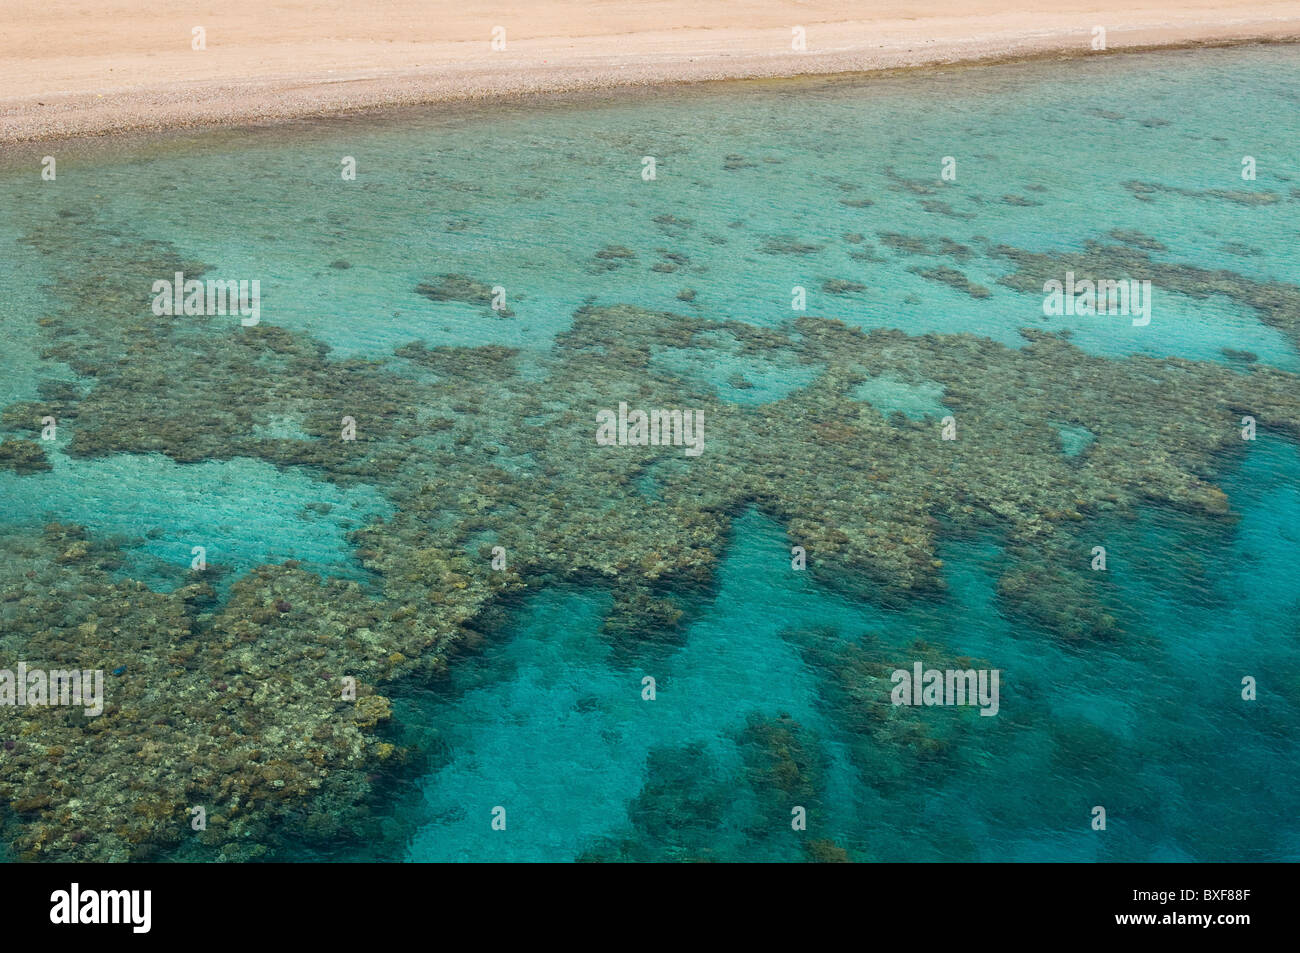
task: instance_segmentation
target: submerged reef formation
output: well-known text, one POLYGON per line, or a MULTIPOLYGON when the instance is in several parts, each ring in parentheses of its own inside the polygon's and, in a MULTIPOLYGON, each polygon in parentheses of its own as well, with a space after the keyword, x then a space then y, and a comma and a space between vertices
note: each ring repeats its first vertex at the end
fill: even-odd
POLYGON ((801 807, 806 811, 809 824, 819 827, 825 756, 823 751, 805 727, 784 712, 772 718, 753 711, 738 738, 750 783, 758 795, 758 814, 761 819, 754 836, 761 836, 788 825, 793 807, 801 807))
POLYGON ((307 796, 333 797, 340 812, 366 795, 362 765, 381 754, 372 729, 390 716, 387 700, 373 686, 394 668, 394 659, 369 636, 384 610, 361 594, 356 582, 323 581, 290 565, 266 568, 236 581, 227 604, 210 613, 216 593, 200 579, 168 595, 114 575, 118 554, 75 527, 50 524, 41 537, 9 534, 0 537, 0 652, 40 670, 98 670, 105 673, 102 714, 78 706, 6 711, 0 794, 20 823, 7 827, 11 846, 19 860, 80 857, 104 860, 149 859, 191 832, 191 811, 203 808, 207 828, 195 836, 224 859, 253 859, 266 853, 267 820, 307 796), (342 701, 341 677, 356 678, 356 702, 342 701))
POLYGON ((944 267, 926 269, 914 268, 910 270, 926 279, 947 285, 974 298, 987 298, 991 296, 991 291, 986 287, 972 281, 960 270, 944 267))
POLYGON ((949 757, 964 734, 977 726, 981 716, 971 707, 941 707, 926 708, 892 704, 892 671, 919 661, 927 669, 949 670, 990 669, 988 662, 948 656, 920 639, 900 655, 868 633, 855 640, 846 639, 832 629, 789 630, 783 636, 799 648, 809 666, 830 675, 823 700, 853 737, 851 753, 863 784, 891 794, 906 786, 917 787, 917 782, 936 781, 951 765, 949 757))
MULTIPOLYGON (((435 672, 505 598, 531 585, 570 582, 607 587, 614 602, 602 634, 615 646, 680 640, 686 593, 708 593, 734 516, 752 506, 781 522, 818 580, 885 606, 945 597, 938 541, 947 534, 990 531, 1004 542, 997 593, 1003 611, 1044 636, 1076 641, 1124 637, 1124 618, 1088 559, 1098 524, 1155 503, 1229 522, 1233 513, 1215 475, 1243 445, 1237 429, 1246 413, 1264 430, 1300 437, 1300 388, 1296 376, 1256 363, 1215 364, 1146 356, 1093 358, 1061 335, 1026 329, 1018 349, 969 334, 913 336, 804 315, 776 329, 623 305, 583 307, 549 350, 527 355, 506 347, 432 347, 412 341, 384 360, 338 359, 309 335, 277 326, 269 313, 253 328, 220 317, 158 318, 149 309, 151 281, 179 270, 196 277, 204 268, 165 243, 129 240, 87 210, 32 228, 24 239, 50 261, 58 307, 39 322, 44 358, 65 365, 35 400, 3 408, 0 461, 27 474, 48 460, 33 436, 50 414, 70 435, 55 452, 76 460, 120 453, 160 453, 180 463, 252 457, 340 484, 372 484, 395 508, 350 536, 371 583, 326 581, 291 564, 258 567, 218 600, 203 572, 165 593, 120 575, 117 550, 71 526, 0 538, 0 594, 5 658, 110 672, 104 715, 79 719, 74 710, 10 713, 0 773, 8 841, 22 858, 110 859, 152 856, 193 839, 213 857, 238 859, 268 850, 281 829, 364 802, 377 766, 400 754, 383 735, 391 686, 435 672), (673 446, 604 446, 595 441, 596 413, 621 404, 702 412, 703 454, 690 458, 673 446), (874 377, 940 390, 953 421, 891 413, 853 395, 874 377), (810 383, 765 403, 736 403, 723 396, 742 387, 720 359, 760 362, 807 376, 810 383), (688 348, 702 358, 698 375, 668 367, 663 355, 688 348), (1064 453, 1060 427, 1093 435, 1086 446, 1064 453), (189 811, 206 807, 207 831, 192 831, 189 811), (343 699, 343 678, 356 679, 356 700, 343 699)), ((1300 288, 1159 262, 1124 243, 1057 257, 999 248, 1018 268, 1003 284, 1033 291, 1068 267, 1119 278, 1119 265, 1190 295, 1230 294, 1300 341, 1300 288)), ((880 659, 859 645, 815 646, 792 636, 805 652, 822 652, 862 730, 861 758, 876 783, 887 784, 941 757, 958 729, 878 711, 880 659)), ((752 721, 742 730, 760 786, 816 804, 818 760, 804 729, 782 718, 752 721)), ((884 232, 880 242, 895 253, 966 260, 971 250, 942 240, 884 232)), ((448 274, 419 295, 486 306, 484 284, 448 274)), ((650 259, 650 251, 607 246, 589 264, 598 273, 650 259)), ((785 235, 764 240, 761 253, 805 257, 822 247, 785 235)), ((696 829, 715 824, 706 790, 685 805, 696 829)), ((956 268, 920 272, 980 297, 956 268)), ((633 815, 654 828, 653 786, 633 815)), ((820 841, 809 857, 843 860, 836 844, 820 841)), ((689 775, 707 789, 709 776, 680 751, 689 775)), ((896 188, 921 194, 932 186, 896 178, 896 188)), ((684 220, 655 220, 666 231, 690 227, 684 220)))
POLYGON ((416 286, 416 293, 435 302, 453 301, 482 306, 489 316, 514 317, 514 312, 507 307, 492 308, 492 303, 494 296, 493 287, 462 274, 453 273, 441 275, 437 284, 425 282, 416 286))
POLYGON ((39 442, 19 437, 10 437, 0 443, 0 467, 8 468, 20 474, 32 473, 52 469, 43 448, 39 442))
POLYGON ((581 861, 692 862, 732 861, 743 858, 753 844, 762 844, 776 856, 820 862, 848 862, 850 854, 832 841, 803 833, 804 827, 796 828, 800 853, 790 856, 793 811, 799 810, 808 830, 821 826, 823 811, 825 753, 815 736, 786 713, 771 715, 752 710, 732 737, 740 753, 741 767, 730 771, 701 743, 652 749, 647 759, 645 784, 629 806, 629 833, 600 839, 580 856, 581 861))
POLYGON ((1283 282, 1253 279, 1225 269, 1214 270, 1153 259, 1148 252, 1158 250, 1149 243, 1125 234, 1120 245, 1087 242, 1082 251, 1047 255, 999 245, 993 252, 1013 262, 1017 270, 1000 280, 1004 284, 1019 291, 1040 294, 1045 282, 1052 279, 1061 280, 1067 271, 1074 271, 1077 280, 1118 279, 1150 280, 1155 287, 1201 300, 1219 294, 1254 310, 1263 323, 1279 330, 1300 350, 1300 286, 1283 282))

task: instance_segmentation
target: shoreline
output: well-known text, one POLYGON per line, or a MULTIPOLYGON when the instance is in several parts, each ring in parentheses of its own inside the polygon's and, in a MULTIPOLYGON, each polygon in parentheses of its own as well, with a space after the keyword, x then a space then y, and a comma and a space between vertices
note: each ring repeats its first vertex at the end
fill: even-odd
MULTIPOLYGON (((809 22, 807 52, 773 51, 774 44, 790 45, 788 37, 772 29, 681 29, 510 40, 507 51, 489 54, 487 42, 453 41, 416 45, 381 68, 361 65, 369 54, 338 58, 329 44, 313 58, 294 48, 296 72, 239 72, 240 81, 213 80, 205 53, 181 54, 180 66, 153 69, 153 53, 110 55, 128 84, 105 87, 83 67, 38 74, 45 89, 32 91, 10 65, 0 69, 0 143, 11 145, 115 136, 122 134, 270 125, 298 120, 377 113, 403 107, 525 101, 536 96, 615 93, 723 81, 826 77, 838 74, 883 75, 928 68, 989 65, 1056 58, 1062 61, 1154 51, 1300 42, 1300 0, 1260 5, 1292 16, 1264 18, 1239 15, 1235 24, 1205 20, 1215 10, 1193 10, 1180 22, 1107 28, 1105 51, 1091 50, 1091 28, 1056 24, 1057 15, 1006 14, 920 19, 901 29, 896 21, 809 22), (168 81, 133 85, 141 70, 168 81), (819 49, 817 38, 833 37, 837 46, 819 49), (434 65, 404 65, 413 56, 434 65), (983 25, 1004 29, 978 33, 983 25)), ((229 51, 220 62, 240 64, 260 47, 229 51)), ((1071 22, 1089 22, 1072 13, 1071 22)))

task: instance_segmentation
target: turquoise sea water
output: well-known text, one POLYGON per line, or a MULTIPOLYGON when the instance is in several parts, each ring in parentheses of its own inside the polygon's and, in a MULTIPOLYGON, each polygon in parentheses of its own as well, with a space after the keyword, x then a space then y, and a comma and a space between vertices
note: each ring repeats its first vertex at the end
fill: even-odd
MULTIPOLYGON (((85 248, 56 228, 93 229, 98 249, 158 243, 217 277, 260 278, 262 323, 328 348, 330 359, 446 383, 456 373, 419 366, 403 345, 519 348, 520 381, 466 399, 471 425, 492 437, 522 385, 587 418, 589 405, 548 379, 579 309, 623 305, 770 330, 797 348, 801 313, 859 328, 963 336, 1024 348, 1023 327, 1061 332, 1084 354, 1115 361, 1135 355, 1300 373, 1294 297, 1267 314, 1219 285, 1197 294, 1172 279, 1159 289, 1149 326, 1112 316, 1044 317, 1041 295, 1015 289, 1006 248, 1065 261, 1097 244, 1197 275, 1210 270, 1272 287, 1297 284, 1300 234, 1300 52, 1282 46, 657 91, 600 100, 468 108, 56 147, 58 180, 41 182, 37 160, 15 157, 1 171, 0 404, 50 402, 49 380, 68 382, 84 397, 124 366, 164 367, 143 341, 78 372, 48 350, 40 319, 70 309, 89 335, 108 310, 148 315, 149 291, 96 308, 67 290, 85 248), (413 290, 448 274, 504 289, 510 318, 475 300, 434 300, 413 290), (807 312, 791 311, 792 287, 806 288, 807 312), (926 270, 955 269, 976 293, 926 270), (341 179, 342 157, 356 157, 357 180, 341 179), (943 156, 956 158, 956 181, 940 178, 943 156), (1255 158, 1257 178, 1241 179, 1242 157, 1255 158), (642 179, 642 157, 656 157, 656 178, 642 179)), ((367 770, 379 781, 363 808, 372 828, 307 839, 289 821, 260 828, 275 857, 310 860, 805 860, 832 846, 856 860, 1297 860, 1300 852, 1300 449, 1281 426, 1210 457, 1183 443, 1177 418, 1154 445, 1133 440, 1118 455, 1139 468, 1154 454, 1172 456, 1226 493, 1231 521, 1152 498, 1121 513, 1089 508, 1081 539, 1106 543, 1108 601, 1123 634, 1110 640, 1073 640, 1013 611, 998 591, 1012 545, 996 523, 937 530, 942 593, 874 598, 872 578, 844 587, 790 566, 797 535, 757 498, 733 509, 708 580, 674 579, 656 591, 684 613, 669 639, 611 640, 611 579, 559 578, 550 564, 482 620, 443 674, 416 673, 378 686, 394 703, 382 735, 410 755, 367 770), (920 640, 940 657, 977 659, 1002 673, 999 716, 919 720, 945 744, 936 758, 905 728, 873 723, 854 702, 866 666, 910 667, 920 640), (792 806, 808 808, 808 831, 791 830, 792 806), (1241 699, 1244 676, 1258 681, 1258 699, 1241 699), (1107 810, 1106 831, 1090 826, 1096 805, 1107 810)), ((165 452, 75 452, 82 411, 46 447, 49 471, 0 470, 0 531, 20 538, 52 520, 79 525, 126 556, 113 573, 170 593, 184 578, 194 543, 222 568, 215 613, 233 581, 258 566, 295 560, 308 571, 362 582, 378 605, 394 566, 368 567, 354 531, 418 511, 428 545, 475 551, 509 520, 534 520, 521 502, 492 500, 463 535, 438 537, 453 515, 419 509, 422 482, 459 479, 454 455, 435 472, 333 476, 250 449, 170 460, 165 452)), ((689 340, 654 340, 645 370, 754 414, 813 387, 828 364, 735 344, 719 330, 717 349, 689 340)), ((850 395, 899 427, 930 427, 962 407, 922 365, 912 377, 887 371, 854 384, 850 395)), ((1021 421, 1053 428, 1062 456, 1088 467, 1098 443, 1083 418, 1021 421)), ((266 442, 315 439, 286 396, 252 435, 266 442)), ((997 401, 1006 382, 972 360, 962 387, 997 401)), ((546 468, 538 453, 504 449, 497 465, 523 476, 546 468)), ((237 317, 213 318, 185 332, 210 340, 239 333, 237 317)), ((867 464, 840 488, 849 505, 869 508, 867 464)), ((565 473, 574 496, 600 501, 609 486, 565 473)), ((414 431, 400 439, 434 447, 436 436, 414 431)), ((183 399, 168 412, 192 430, 183 399)), ((638 484, 654 500, 653 471, 638 484)), ((294 637, 314 638, 309 617, 294 637)), ((594 532, 585 547, 613 546, 594 532)))
POLYGON ((587 592, 546 592, 526 603, 507 632, 454 674, 448 687, 408 700, 410 716, 435 725, 444 765, 407 791, 395 814, 395 826, 414 827, 404 854, 409 860, 568 860, 613 834, 647 843, 654 859, 800 860, 800 842, 769 833, 786 825, 744 782, 742 743, 735 738, 750 712, 790 715, 817 735, 826 755, 823 831, 861 860, 1170 861, 1296 858, 1288 782, 1299 755, 1294 686, 1300 663, 1293 619, 1300 592, 1294 559, 1300 500, 1294 476, 1300 457, 1289 447, 1257 455, 1231 483, 1247 516, 1229 549, 1154 514, 1107 538, 1123 546, 1122 572, 1129 605, 1160 638, 1148 644, 1076 652, 1036 640, 999 616, 989 572, 999 556, 996 544, 980 539, 944 547, 953 599, 942 606, 893 613, 837 599, 788 571, 780 528, 751 513, 739 519, 714 601, 691 623, 682 649, 627 666, 614 661, 596 633, 608 600, 587 592), (1004 665, 1003 712, 936 781, 882 795, 863 782, 845 751, 851 741, 827 695, 829 672, 805 658, 784 631, 830 627, 849 640, 870 632, 903 657, 918 636, 1004 665), (649 824, 628 821, 628 804, 654 782, 655 753, 687 778, 707 767, 727 794, 710 801, 703 831, 688 792, 660 796, 649 824), (1189 606, 1168 553, 1197 554, 1222 566, 1189 606), (1241 709, 1235 688, 1215 673, 1262 671, 1272 698, 1259 712, 1241 709), (1080 822, 1101 790, 1122 812, 1105 841, 1080 822), (512 805, 507 832, 494 832, 483 820, 501 802, 512 805), (643 675, 654 674, 663 692, 653 703, 641 700, 643 675), (1257 588, 1261 564, 1284 559, 1287 570, 1265 573, 1274 584, 1257 588))

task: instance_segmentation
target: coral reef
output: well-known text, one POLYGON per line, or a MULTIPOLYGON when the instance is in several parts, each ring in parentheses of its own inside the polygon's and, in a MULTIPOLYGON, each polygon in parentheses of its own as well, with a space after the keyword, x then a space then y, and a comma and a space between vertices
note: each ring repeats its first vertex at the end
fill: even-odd
POLYGON ((914 268, 910 270, 926 279, 947 285, 976 299, 991 297, 991 291, 986 287, 972 281, 959 270, 946 267, 937 267, 928 269, 914 268))
POLYGON ((19 437, 10 437, 0 443, 0 467, 6 467, 20 474, 28 474, 52 469, 46 457, 45 451, 39 442, 19 437))
POLYGON ((811 822, 820 810, 820 793, 823 785, 824 757, 819 746, 806 729, 786 713, 771 718, 757 712, 752 712, 738 738, 744 758, 750 786, 760 795, 760 813, 763 820, 763 832, 788 828, 792 807, 799 806, 806 808, 811 822))
POLYGON ((715 844, 734 790, 716 768, 702 744, 695 743, 678 747, 658 747, 649 752, 646 768, 647 782, 629 806, 629 820, 635 836, 606 839, 588 849, 579 859, 586 862, 636 861, 641 862, 694 862, 716 860, 715 844))
POLYGON ((493 292, 492 287, 463 274, 452 273, 442 275, 436 284, 425 282, 416 286, 416 293, 435 302, 443 302, 452 301, 482 306, 490 316, 513 317, 515 313, 507 307, 492 309, 493 292))
MULTIPOLYGON (((436 674, 503 602, 531 584, 599 582, 614 595, 604 634, 620 646, 679 640, 685 593, 707 593, 735 515, 752 506, 781 522, 819 580, 884 606, 944 597, 941 536, 984 529, 1005 543, 997 591, 1001 610, 1036 633, 1073 642, 1125 636, 1106 581, 1086 569, 1092 528, 1155 503, 1228 524, 1234 515, 1215 475, 1243 446, 1238 421, 1249 413, 1263 430, 1300 437, 1300 389, 1295 376, 1242 358, 1226 365, 1146 356, 1093 358, 1061 335, 1026 329, 1018 349, 965 333, 915 336, 806 315, 774 328, 625 306, 581 307, 550 349, 526 355, 507 347, 432 347, 412 341, 384 360, 339 359, 305 333, 217 318, 156 319, 146 293, 155 276, 204 271, 167 244, 112 237, 91 211, 77 211, 32 229, 23 240, 49 257, 60 305, 39 323, 44 357, 65 362, 81 382, 50 382, 37 399, 3 408, 1 452, 10 466, 39 466, 31 437, 45 414, 68 422, 68 457, 157 452, 181 463, 249 456, 342 484, 371 483, 396 509, 350 536, 373 585, 322 579, 291 564, 258 567, 217 600, 203 575, 167 594, 117 574, 120 552, 74 528, 52 526, 43 537, 0 537, 0 601, 7 658, 111 671, 105 715, 80 722, 69 711, 34 712, 1 756, 0 795, 18 821, 6 829, 19 857, 94 859, 152 856, 181 844, 192 805, 208 807, 201 846, 220 858, 245 858, 288 818, 325 836, 324 816, 366 802, 376 766, 402 756, 383 735, 390 693, 406 679, 436 674), (706 423, 703 455, 687 460, 677 448, 597 445, 594 415, 617 405, 699 409, 706 423), (739 404, 722 396, 735 367, 689 380, 655 358, 673 347, 808 373, 811 383, 765 403, 739 404), (955 439, 945 440, 938 420, 885 414, 853 393, 875 376, 939 390, 955 421, 955 439), (1062 451, 1061 420, 1093 435, 1073 456, 1062 451), (342 677, 357 679, 357 700, 341 700, 342 677), (355 419, 355 439, 341 438, 342 418, 355 419), (287 420, 299 435, 271 436, 287 420)), ((843 710, 864 742, 856 753, 869 784, 888 786, 941 761, 972 712, 897 711, 888 705, 886 653, 870 644, 790 636, 836 674, 843 710)), ((1118 278, 1127 272, 1196 298, 1221 293, 1255 307, 1262 319, 1300 341, 1300 287, 1152 260, 1135 235, 1055 256, 1001 246, 992 251, 1016 267, 1003 284, 1033 294, 1067 269, 1118 278)), ((768 718, 746 726, 758 787, 811 799, 817 792, 814 746, 800 726, 768 718)), ((881 232, 880 242, 894 254, 968 261, 972 249, 946 239, 881 232)), ((682 858, 702 855, 660 825, 652 787, 633 813, 682 858)), ((447 274, 425 297, 483 304, 483 284, 447 274)), ((713 823, 707 783, 682 807, 700 830, 713 823)), ((763 244, 765 254, 811 255, 824 247, 781 236, 763 244)), ((612 246, 596 252, 593 267, 618 267, 650 253, 612 246)), ((945 266, 925 275, 976 295, 962 273, 945 266)), ((920 195, 938 186, 896 180, 895 187, 920 195)), ((840 854, 826 843, 806 850, 819 859, 840 854)))
POLYGON ((918 639, 903 652, 891 650, 869 633, 849 641, 830 628, 786 631, 783 636, 798 647, 809 665, 826 673, 830 684, 822 699, 852 736, 852 755, 863 784, 889 793, 903 787, 913 788, 928 778, 936 780, 950 767, 949 758, 963 736, 978 724, 980 717, 976 709, 965 706, 918 707, 892 704, 892 671, 920 662, 927 668, 967 670, 992 667, 986 662, 951 656, 918 639))
POLYGON ((1067 271, 1073 271, 1077 279, 1121 279, 1150 280, 1155 287, 1179 293, 1195 299, 1204 299, 1214 295, 1223 295, 1255 310, 1262 322, 1278 329, 1300 349, 1300 286, 1283 282, 1257 280, 1226 270, 1211 270, 1189 265, 1157 261, 1138 247, 1087 242, 1082 252, 1068 252, 1051 255, 1035 253, 1007 246, 997 246, 995 253, 1014 262, 1016 271, 1000 280, 1005 285, 1027 293, 1041 294, 1044 282, 1051 279, 1061 280, 1067 271))
POLYGON ((867 287, 860 283, 842 279, 827 279, 822 286, 822 290, 828 294, 839 295, 858 294, 866 291, 867 287))
POLYGON ((89 717, 81 707, 26 710, 12 748, 1 754, 0 795, 23 820, 12 840, 19 859, 147 859, 191 833, 191 808, 203 807, 208 826, 197 838, 222 859, 253 859, 267 851, 269 821, 300 799, 316 795, 340 780, 354 783, 378 748, 369 729, 388 717, 387 701, 373 687, 396 666, 366 628, 382 624, 381 609, 362 596, 356 583, 328 583, 288 566, 266 567, 235 582, 229 601, 216 615, 201 612, 214 594, 200 581, 169 594, 152 592, 138 582, 113 580, 114 554, 75 527, 51 524, 40 537, 0 536, 0 608, 3 655, 43 669, 100 669, 106 674, 103 714, 89 717), (342 700, 342 676, 357 679, 356 702, 342 700), (280 612, 276 598, 304 607, 280 612))

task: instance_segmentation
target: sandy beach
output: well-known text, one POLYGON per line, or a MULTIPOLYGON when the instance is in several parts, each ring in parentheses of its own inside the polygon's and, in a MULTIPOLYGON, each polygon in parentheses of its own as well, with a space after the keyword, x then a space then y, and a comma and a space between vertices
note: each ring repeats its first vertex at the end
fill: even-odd
POLYGON ((1036 55, 1092 55, 1093 28, 1106 28, 1106 50, 1300 37, 1300 0, 1147 2, 1116 0, 1044 0, 1032 14, 1011 0, 962 0, 941 4, 896 0, 869 5, 849 0, 748 0, 720 2, 602 0, 491 0, 470 6, 445 0, 407 0, 346 4, 313 0, 229 0, 207 11, 177 0, 141 4, 122 0, 7 0, 0 21, 0 141, 18 141, 192 125, 257 122, 390 105, 670 82, 859 71, 1036 55), (495 28, 504 29, 504 49, 492 49, 495 28), (806 49, 795 49, 795 27, 803 28, 806 49), (202 49, 194 49, 196 28, 202 28, 202 49))

